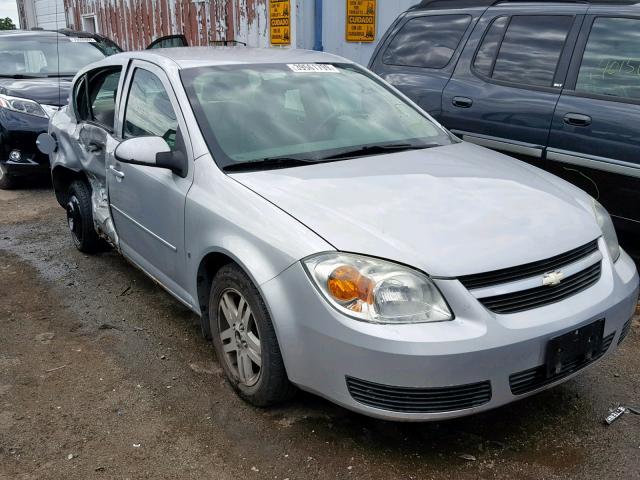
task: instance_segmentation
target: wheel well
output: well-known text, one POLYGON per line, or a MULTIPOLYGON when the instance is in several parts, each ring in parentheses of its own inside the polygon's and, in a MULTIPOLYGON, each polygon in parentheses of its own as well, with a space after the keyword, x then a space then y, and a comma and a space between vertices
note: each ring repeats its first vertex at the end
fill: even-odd
POLYGON ((56 198, 59 204, 63 207, 65 207, 68 200, 67 197, 67 192, 69 187, 73 181, 78 180, 85 181, 90 188, 90 184, 86 176, 83 172, 79 172, 60 166, 56 166, 52 172, 52 181, 56 198))
POLYGON ((236 263, 232 258, 222 253, 215 252, 207 254, 201 261, 197 273, 197 289, 198 301, 202 317, 202 331, 206 338, 211 338, 209 323, 209 296, 213 279, 219 270, 224 266, 231 263, 236 263))

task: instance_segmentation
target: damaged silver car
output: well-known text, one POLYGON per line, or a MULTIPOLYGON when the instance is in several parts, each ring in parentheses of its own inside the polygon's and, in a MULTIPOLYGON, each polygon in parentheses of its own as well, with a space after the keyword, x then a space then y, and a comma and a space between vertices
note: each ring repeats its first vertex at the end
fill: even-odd
POLYGON ((65 208, 73 241, 82 252, 92 253, 109 244, 202 318, 202 332, 212 339, 218 359, 235 391, 254 405, 266 406, 289 397, 295 386, 316 393, 350 409, 376 417, 403 420, 432 420, 466 415, 503 405, 564 381, 615 350, 629 330, 638 295, 638 275, 634 263, 619 246, 609 214, 588 194, 541 170, 456 138, 398 91, 363 68, 343 58, 313 51, 191 48, 119 54, 83 69, 74 80, 70 105, 52 117, 49 135, 39 143, 50 155, 57 202, 65 208))

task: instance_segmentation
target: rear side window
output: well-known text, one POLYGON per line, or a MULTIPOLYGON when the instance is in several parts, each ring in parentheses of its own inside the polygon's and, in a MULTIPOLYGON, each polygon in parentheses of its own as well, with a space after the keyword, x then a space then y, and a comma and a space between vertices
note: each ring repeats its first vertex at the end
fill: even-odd
POLYGON ((559 60, 568 34, 573 24, 574 17, 558 15, 551 16, 536 15, 532 16, 513 16, 505 29, 496 21, 486 35, 474 61, 474 66, 478 72, 493 79, 520 85, 551 87, 559 60), (500 39, 500 30, 504 31, 504 35, 500 39))
POLYGON ((504 35, 505 30, 508 23, 509 17, 498 17, 493 22, 486 34, 480 47, 477 52, 473 65, 476 71, 482 75, 490 77, 492 73, 497 51, 504 35))
POLYGON ((94 122, 112 130, 114 126, 115 112, 115 104, 121 71, 120 68, 111 68, 104 70, 98 70, 92 71, 83 76, 77 84, 74 93, 75 109, 78 120, 94 122))
POLYGON ((471 15, 437 15, 419 17, 409 20, 394 37, 384 53, 382 60, 384 64, 439 69, 445 67, 450 61, 471 21, 471 15))
POLYGON ((608 18, 602 17, 595 20, 585 49, 576 84, 576 91, 592 94, 607 95, 640 100, 640 20, 627 18, 608 18))

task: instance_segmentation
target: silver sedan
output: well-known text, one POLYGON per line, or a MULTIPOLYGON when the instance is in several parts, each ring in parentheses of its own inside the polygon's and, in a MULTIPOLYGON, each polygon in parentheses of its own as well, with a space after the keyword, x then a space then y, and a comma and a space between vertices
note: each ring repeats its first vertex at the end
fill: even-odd
POLYGON ((262 407, 288 398, 299 387, 369 416, 402 420, 430 420, 461 416, 499 406, 558 384, 615 350, 628 331, 638 296, 638 275, 633 262, 619 246, 610 217, 597 201, 573 186, 537 168, 457 139, 398 91, 358 65, 330 54, 295 50, 187 48, 119 54, 85 68, 74 79, 70 105, 52 117, 49 134, 38 142, 50 154, 56 197, 66 213, 73 240, 81 251, 93 254, 111 245, 202 318, 202 333, 211 339, 228 379, 241 398, 262 407))

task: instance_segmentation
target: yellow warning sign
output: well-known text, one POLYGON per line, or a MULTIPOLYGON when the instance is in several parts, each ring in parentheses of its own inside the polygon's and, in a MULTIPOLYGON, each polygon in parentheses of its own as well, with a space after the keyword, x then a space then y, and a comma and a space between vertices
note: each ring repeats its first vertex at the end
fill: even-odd
POLYGON ((346 15, 346 40, 349 42, 371 42, 375 41, 376 31, 376 15, 377 9, 376 0, 346 0, 347 10, 346 15))
POLYGON ((270 40, 272 45, 288 45, 291 43, 290 36, 290 0, 270 0, 270 40))

